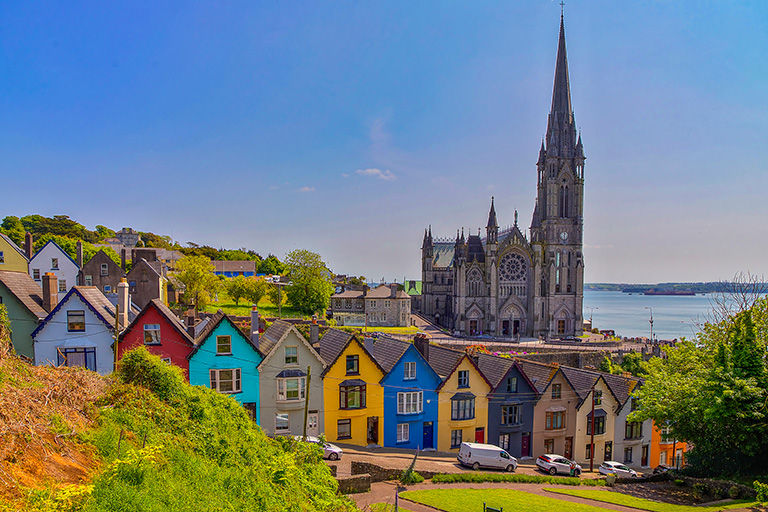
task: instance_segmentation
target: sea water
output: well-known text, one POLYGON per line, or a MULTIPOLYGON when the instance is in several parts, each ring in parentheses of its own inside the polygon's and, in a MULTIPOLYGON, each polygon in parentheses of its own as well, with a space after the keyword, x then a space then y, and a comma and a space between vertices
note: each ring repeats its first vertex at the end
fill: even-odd
POLYGON ((708 320, 713 308, 713 301, 718 294, 701 294, 690 296, 677 296, 630 294, 618 291, 602 291, 584 290, 583 317, 588 320, 591 314, 593 321, 593 327, 600 329, 613 329, 619 337, 649 337, 651 329, 650 320, 652 311, 654 337, 663 340, 679 339, 683 337, 690 339, 695 337, 702 324, 708 320))

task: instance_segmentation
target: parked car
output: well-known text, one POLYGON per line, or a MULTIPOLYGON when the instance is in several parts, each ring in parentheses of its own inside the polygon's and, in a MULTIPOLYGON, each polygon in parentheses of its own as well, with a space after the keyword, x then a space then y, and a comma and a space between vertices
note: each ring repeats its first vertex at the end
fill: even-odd
POLYGON ((552 475, 558 474, 558 473, 570 475, 572 470, 574 475, 577 476, 581 474, 582 469, 580 465, 562 456, 553 454, 546 454, 539 456, 536 460, 536 464, 539 469, 552 475))
POLYGON ((622 478, 637 478, 637 472, 623 464, 615 461, 604 461, 599 467, 599 472, 604 475, 613 474, 617 477, 622 478))
POLYGON ((508 472, 512 472, 516 470, 518 464, 516 458, 509 455, 506 451, 495 445, 476 443, 462 442, 457 458, 461 465, 471 467, 476 470, 482 467, 488 468, 503 469, 508 472))
MULTIPOLYGON (((306 442, 320 445, 323 450, 323 457, 333 461, 339 460, 343 454, 343 450, 339 447, 333 444, 325 442, 321 442, 319 438, 312 436, 307 436, 306 442)), ((303 441, 303 436, 294 436, 297 441, 303 441)))
POLYGON ((653 474, 660 474, 668 472, 671 468, 669 466, 662 464, 659 465, 653 469, 653 474))

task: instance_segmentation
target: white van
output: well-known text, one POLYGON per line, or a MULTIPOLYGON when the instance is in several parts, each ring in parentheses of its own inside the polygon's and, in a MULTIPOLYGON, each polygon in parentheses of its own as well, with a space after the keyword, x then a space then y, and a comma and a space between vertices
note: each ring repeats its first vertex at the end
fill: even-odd
POLYGON ((488 468, 503 469, 509 472, 515 471, 517 467, 517 460, 499 447, 494 445, 477 443, 463 442, 460 447, 459 453, 457 457, 460 464, 477 470, 482 467, 488 468))

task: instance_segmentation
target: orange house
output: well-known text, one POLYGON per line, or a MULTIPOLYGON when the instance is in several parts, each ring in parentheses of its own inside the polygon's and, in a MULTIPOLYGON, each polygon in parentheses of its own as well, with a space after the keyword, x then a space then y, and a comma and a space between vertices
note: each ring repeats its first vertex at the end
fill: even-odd
POLYGON ((685 442, 675 440, 670 434, 669 427, 664 426, 660 427, 654 423, 652 430, 650 454, 650 467, 653 468, 661 464, 671 467, 682 468, 685 463, 685 454, 688 448, 685 442))

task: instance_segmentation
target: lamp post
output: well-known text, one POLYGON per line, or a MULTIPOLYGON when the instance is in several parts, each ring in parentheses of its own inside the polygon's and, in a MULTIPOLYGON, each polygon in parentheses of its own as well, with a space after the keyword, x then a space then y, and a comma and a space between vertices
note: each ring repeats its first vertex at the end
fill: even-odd
POLYGON ((646 307, 643 309, 649 310, 650 312, 650 317, 649 321, 650 327, 650 341, 653 342, 653 322, 654 324, 653 316, 653 312, 652 307, 646 307))
POLYGON ((594 310, 599 310, 599 307, 593 306, 588 307, 588 308, 590 311, 590 324, 592 327, 593 315, 594 310))

